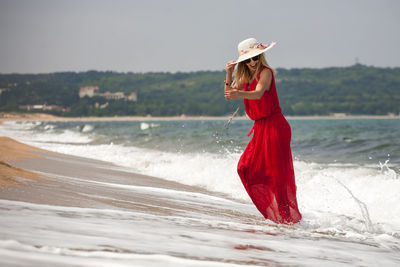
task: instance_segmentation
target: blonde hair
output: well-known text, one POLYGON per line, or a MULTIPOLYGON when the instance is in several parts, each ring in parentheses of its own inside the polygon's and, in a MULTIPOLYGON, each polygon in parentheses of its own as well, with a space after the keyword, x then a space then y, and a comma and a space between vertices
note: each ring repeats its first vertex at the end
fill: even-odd
POLYGON ((236 85, 241 83, 239 82, 244 82, 248 83, 255 79, 260 70, 264 67, 267 67, 271 69, 274 74, 275 74, 275 70, 271 68, 268 64, 266 59, 264 55, 264 53, 263 53, 259 55, 256 71, 252 74, 244 61, 238 63, 237 68, 233 75, 234 75, 234 79, 233 84, 236 85))

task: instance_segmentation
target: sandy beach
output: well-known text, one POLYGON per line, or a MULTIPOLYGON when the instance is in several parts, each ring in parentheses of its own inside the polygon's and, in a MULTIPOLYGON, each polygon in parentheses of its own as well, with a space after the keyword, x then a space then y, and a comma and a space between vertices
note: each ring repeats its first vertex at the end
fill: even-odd
POLYGON ((31 152, 39 152, 44 150, 26 145, 7 137, 0 137, 0 187, 6 187, 23 183, 23 179, 27 179, 37 181, 44 179, 36 173, 19 168, 12 165, 11 162, 17 161, 22 159, 31 158, 40 158, 40 156, 31 152))
MULTIPOLYGON (((200 188, 195 188, 187 186, 174 182, 167 181, 153 177, 138 174, 124 171, 111 163, 66 155, 44 150, 20 143, 10 138, 0 137, 1 157, 2 166, 6 166, 5 172, 1 169, 0 195, 2 199, 6 199, 39 203, 53 205, 69 205, 87 207, 93 206, 89 199, 80 197, 78 190, 71 188, 64 190, 69 184, 56 177, 78 177, 92 181, 114 183, 120 183, 125 185, 148 186, 191 192, 206 192, 200 188), (21 186, 9 188, 12 185, 17 185, 21 186), (57 188, 65 188, 62 190, 53 190, 57 188), (72 197, 70 192, 75 192, 72 197), (18 179, 18 177, 27 179, 18 179)), ((135 208, 145 209, 152 205, 140 203, 144 200, 137 196, 132 196, 135 204, 135 208)), ((124 202, 113 202, 100 200, 100 202, 107 206, 118 206, 125 207, 124 202)), ((171 206, 165 202, 161 205, 158 200, 146 198, 148 202, 153 204, 157 202, 157 206, 171 206)), ((90 191, 90 188, 81 188, 84 192, 90 191)))

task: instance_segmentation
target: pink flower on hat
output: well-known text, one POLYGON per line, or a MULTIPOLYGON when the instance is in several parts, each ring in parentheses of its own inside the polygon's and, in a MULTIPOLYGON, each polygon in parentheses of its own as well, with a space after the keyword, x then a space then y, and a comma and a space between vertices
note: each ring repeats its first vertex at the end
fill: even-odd
POLYGON ((249 52, 249 51, 247 48, 246 50, 242 50, 240 51, 240 55, 243 55, 249 52))
POLYGON ((260 43, 255 47, 259 49, 264 49, 268 47, 266 46, 261 43, 260 43))

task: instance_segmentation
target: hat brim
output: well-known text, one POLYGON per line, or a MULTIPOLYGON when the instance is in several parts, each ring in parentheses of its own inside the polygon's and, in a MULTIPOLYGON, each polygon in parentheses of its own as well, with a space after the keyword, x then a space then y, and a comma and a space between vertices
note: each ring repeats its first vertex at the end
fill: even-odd
POLYGON ((239 63, 253 57, 261 54, 265 52, 275 46, 276 42, 273 42, 269 44, 268 45, 266 48, 262 49, 254 49, 243 55, 239 56, 239 57, 236 61, 236 63, 239 63))

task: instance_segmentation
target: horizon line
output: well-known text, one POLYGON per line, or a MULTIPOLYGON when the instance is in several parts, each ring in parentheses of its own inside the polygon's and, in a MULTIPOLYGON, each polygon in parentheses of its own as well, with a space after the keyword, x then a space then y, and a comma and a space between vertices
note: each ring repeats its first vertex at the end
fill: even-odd
MULTIPOLYGON (((85 70, 68 70, 48 72, 0 72, 0 75, 37 75, 44 74, 67 73, 75 73, 98 72, 107 72, 111 73, 130 74, 148 74, 153 73, 172 74, 185 73, 208 72, 224 72, 226 69, 214 70, 204 70, 182 71, 147 71, 143 72, 139 71, 136 72, 132 71, 126 71, 108 70, 89 69, 85 70)), ((400 66, 392 67, 394 66, 388 66, 384 67, 382 66, 368 65, 360 63, 356 63, 346 66, 337 66, 315 67, 293 67, 289 68, 281 67, 271 67, 277 69, 294 70, 292 69, 314 69, 318 70, 334 68, 349 68, 357 66, 370 67, 374 68, 387 69, 393 69, 400 68, 400 66)))

